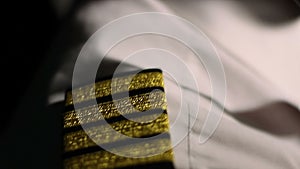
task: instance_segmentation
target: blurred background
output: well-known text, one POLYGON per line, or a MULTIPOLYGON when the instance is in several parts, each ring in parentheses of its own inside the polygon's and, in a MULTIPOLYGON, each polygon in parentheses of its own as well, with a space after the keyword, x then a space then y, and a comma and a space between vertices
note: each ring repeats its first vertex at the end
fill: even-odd
MULTIPOLYGON (((65 0, 61 1, 55 0, 46 0, 44 1, 12 1, 6 2, 3 6, 7 11, 3 12, 3 41, 4 46, 3 65, 8 65, 10 70, 5 71, 2 73, 6 82, 2 83, 4 89, 9 89, 9 93, 4 91, 5 97, 12 101, 6 103, 9 112, 13 111, 20 99, 24 94, 41 66, 52 46, 55 46, 55 39, 58 39, 58 35, 62 28, 68 24, 68 18, 69 20, 79 4, 84 4, 80 1, 74 1, 65 0), (8 71, 10 73, 3 73, 8 71)), ((283 25, 298 18, 300 11, 296 0, 276 0, 272 1, 264 0, 259 2, 248 0, 235 1, 235 2, 243 5, 245 10, 255 16, 258 21, 268 25, 274 26, 283 25)), ((3 122, 6 122, 8 118, 4 118, 3 122)), ((5 116, 10 114, 12 113, 4 113, 5 116)), ((1 68, 6 70, 6 66, 1 68)))
MULTIPOLYGON (((1 69, 3 77, 2 83, 3 87, 2 96, 4 102, 0 120, 1 124, 0 133, 1 152, 0 161, 0 168, 57 168, 61 166, 60 151, 61 146, 60 135, 60 122, 61 118, 59 114, 51 114, 51 112, 57 112, 56 108, 47 107, 48 95, 48 88, 55 73, 63 59, 61 53, 79 46, 89 38, 92 32, 83 30, 83 25, 78 20, 77 14, 80 9, 94 1, 47 0, 43 1, 6 1, 2 7, 6 9, 2 14, 2 20, 4 52, 2 55, 3 60, 1 69)), ((299 3, 295 0, 237 0, 227 5, 251 17, 253 22, 266 28, 274 29, 283 27, 292 23, 296 23, 296 26, 291 31, 299 30, 295 36, 295 40, 287 42, 295 42, 292 44, 286 43, 286 45, 299 46, 299 34, 300 30, 299 18, 300 12, 299 3)), ((165 2, 176 11, 197 10, 192 1, 188 2, 174 1, 165 2)), ((295 56, 300 57, 299 49, 291 52, 294 60, 293 67, 294 75, 299 74, 294 71, 299 71, 299 63, 295 56)), ((208 4, 206 0, 201 0, 203 7, 198 9, 205 9, 209 10, 211 6, 214 6, 214 2, 208 4)), ((287 80, 295 79, 294 89, 299 83, 299 76, 287 77, 287 80)), ((206 18, 208 23, 214 23, 214 20, 210 18, 212 14, 208 12, 208 15, 202 14, 206 18)), ((221 0, 216 0, 215 5, 222 11, 222 4, 221 0), (217 5, 219 1, 221 5, 217 5)), ((249 63, 258 65, 264 61, 260 62, 245 58, 249 63)), ((255 54, 250 46, 248 51, 243 52, 251 52, 255 54)), ((274 64, 282 61, 275 58, 274 64)), ((288 91, 299 96, 294 90, 288 91)), ((232 19, 229 14, 228 23, 232 19)), ((117 6, 120 1, 114 1, 117 6)), ((217 29, 223 29, 222 24, 217 29)), ((106 13, 109 19, 110 13, 106 13)), ((222 23, 219 19, 217 23, 222 23)), ((268 48, 272 50, 272 45, 268 48)), ((286 75, 281 74, 282 78, 286 75)), ((264 36, 263 33, 258 36, 264 36)), ((219 25, 215 24, 215 28, 219 25)))
POLYGON ((2 21, 4 49, 2 65, 7 65, 1 68, 5 79, 2 84, 5 91, 3 97, 5 98, 6 112, 2 114, 1 123, 8 124, 10 117, 17 107, 22 98, 30 86, 39 69, 41 69, 43 61, 45 60, 47 53, 52 45, 62 22, 57 15, 51 1, 33 1, 29 2, 21 1, 8 1, 2 6, 6 9, 2 14, 3 18, 2 21))

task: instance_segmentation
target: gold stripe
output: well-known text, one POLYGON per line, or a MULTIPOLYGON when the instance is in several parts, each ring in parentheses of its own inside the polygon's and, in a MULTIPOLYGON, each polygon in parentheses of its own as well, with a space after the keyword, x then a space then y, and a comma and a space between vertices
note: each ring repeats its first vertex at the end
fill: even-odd
POLYGON ((166 161, 173 162, 173 153, 171 150, 171 144, 170 139, 160 139, 149 142, 136 144, 133 146, 116 149, 113 151, 118 151, 127 152, 132 156, 138 157, 139 154, 144 156, 148 155, 151 157, 136 158, 132 158, 120 156, 106 151, 100 151, 86 154, 69 158, 64 160, 64 165, 66 169, 80 169, 84 168, 101 169, 107 169, 124 167, 129 166, 133 166, 141 164, 147 164, 157 162, 161 162, 166 161), (162 150, 169 150, 159 154, 158 153, 162 150), (159 155, 153 155, 157 154, 159 155))
POLYGON ((101 144, 115 142, 120 140, 119 135, 116 135, 115 132, 119 132, 129 137, 136 137, 138 138, 155 134, 158 134, 169 131, 168 118, 167 114, 161 113, 157 119, 157 115, 149 115, 141 117, 133 118, 133 120, 145 121, 149 121, 149 119, 156 119, 152 121, 147 123, 139 123, 129 120, 125 120, 113 123, 104 125, 97 126, 89 128, 84 131, 82 130, 64 134, 64 152, 72 151, 89 147, 97 145, 95 143, 101 144), (110 132, 112 127, 114 129, 112 133, 110 132), (93 139, 93 140, 89 137, 90 135, 93 139))
MULTIPOLYGON (((161 110, 166 110, 167 108, 165 93, 160 91, 154 91, 154 92, 127 97, 112 101, 99 103, 98 105, 93 105, 76 110, 76 113, 74 110, 64 113, 64 128, 68 128, 78 126, 82 124, 92 125, 85 130, 81 130, 64 134, 64 152, 70 152, 83 149, 90 147, 97 146, 97 144, 116 143, 119 141, 127 141, 125 136, 139 138, 164 133, 169 131, 169 126, 168 115, 164 113, 159 114, 161 110), (102 122, 106 119, 123 115, 133 114, 137 116, 131 120, 123 120, 104 125, 102 122), (145 112, 149 109, 158 111, 150 114, 145 112)), ((142 143, 129 144, 112 148, 112 152, 123 152, 121 156, 112 153, 105 150, 73 156, 64 160, 64 168, 72 169, 91 168, 96 169, 121 168, 119 167, 135 166, 141 164, 149 164, 157 162, 173 162, 173 153, 171 147, 171 141, 169 137, 167 138, 160 138, 142 143), (161 153, 164 149, 169 151, 161 153), (141 158, 128 158, 131 157, 143 157, 141 158)), ((134 75, 129 75, 108 80, 98 82, 75 89, 71 92, 67 92, 66 97, 66 106, 118 93, 139 89, 164 86, 163 80, 163 76, 161 72, 145 72, 134 75)))
POLYGON ((124 98, 116 100, 113 103, 112 101, 100 103, 99 102, 98 107, 95 105, 76 110, 76 114, 74 110, 66 112, 64 116, 64 128, 67 128, 77 126, 88 123, 93 122, 100 120, 103 120, 103 117, 107 119, 109 118, 130 114, 134 112, 141 111, 139 115, 143 115, 143 111, 151 109, 161 109, 165 110, 167 109, 165 93, 160 91, 159 92, 155 92, 143 94, 132 96, 128 98, 124 98))
POLYGON ((108 80, 97 82, 97 83, 78 88, 73 90, 73 92, 67 92, 66 99, 66 105, 70 105, 75 103, 79 103, 85 101, 101 97, 108 96, 112 94, 138 89, 154 87, 162 87, 164 86, 163 81, 163 76, 161 72, 147 72, 145 73, 141 73, 134 75, 130 75, 123 77, 119 77, 115 78, 112 80, 108 80), (72 99, 72 94, 76 94, 73 97, 72 99), (113 87, 113 90, 110 88, 113 87))

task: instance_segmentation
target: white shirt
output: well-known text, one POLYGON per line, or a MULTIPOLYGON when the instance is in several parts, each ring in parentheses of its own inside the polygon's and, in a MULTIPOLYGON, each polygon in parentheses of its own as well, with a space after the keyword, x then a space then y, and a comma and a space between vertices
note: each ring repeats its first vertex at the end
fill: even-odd
MULTIPOLYGON (((82 25, 86 33, 90 35, 106 24, 125 15, 144 12, 161 12, 183 17, 198 27, 208 36, 215 46, 223 64, 226 76, 227 90, 226 100, 224 105, 226 109, 216 130, 207 142, 199 144, 199 136, 211 104, 205 97, 201 97, 199 101, 200 107, 198 117, 190 117, 187 112, 185 120, 179 118, 178 128, 172 130, 172 126, 176 119, 181 101, 178 87, 167 78, 165 87, 168 101, 168 109, 171 127, 171 138, 185 134, 189 129, 188 118, 197 118, 188 136, 182 142, 174 144, 175 168, 229 169, 236 168, 251 169, 255 168, 268 169, 285 169, 300 168, 300 160, 299 119, 299 111, 292 107, 291 113, 284 113, 285 109, 276 113, 272 113, 272 107, 267 107, 271 103, 278 103, 283 100, 296 108, 300 103, 300 79, 298 74, 300 70, 299 49, 300 31, 300 20, 297 19, 284 25, 275 26, 265 25, 257 20, 238 3, 233 1, 190 1, 186 2, 176 1, 147 1, 102 1, 89 3, 78 12, 77 19, 82 25), (258 125, 247 123, 247 119, 257 122, 257 121, 265 123, 258 125), (278 132, 270 130, 274 128, 287 128, 286 131, 278 132), (277 127, 276 123, 282 125, 277 127)), ((149 48, 159 48, 170 51, 180 57, 188 66, 197 77, 200 92, 210 97, 212 90, 209 77, 204 67, 196 61, 193 52, 175 40, 160 36, 152 35, 144 35, 129 38, 115 46, 107 55, 111 60, 122 61, 123 56, 128 56, 138 50, 149 48)), ((72 65, 79 53, 73 52, 73 56, 68 59, 54 78, 52 94, 49 98, 50 103, 63 99, 63 91, 56 90, 56 86, 60 86, 63 79, 69 85, 71 81, 72 65)), ((92 60, 87 59, 85 63, 87 67, 92 60)), ((182 30, 188 33, 189 29, 183 26, 182 30)), ((141 64, 136 64, 135 66, 143 68, 141 64)), ((190 92, 191 97, 196 93, 190 92)), ((192 100, 187 102, 193 104, 192 100)), ((133 64, 129 60, 128 64, 133 64)))

